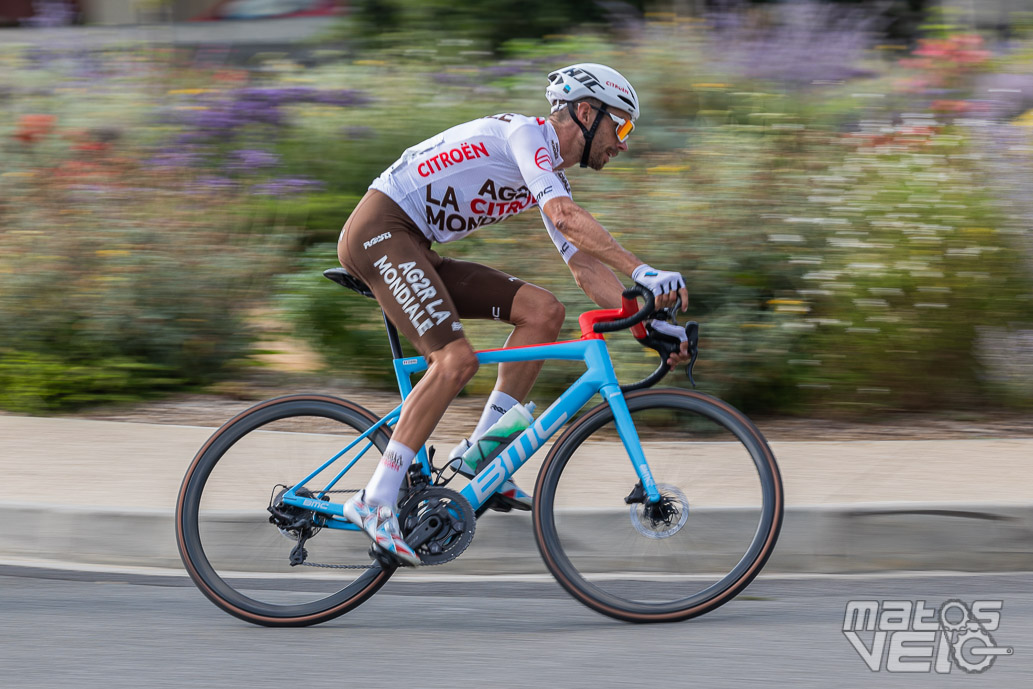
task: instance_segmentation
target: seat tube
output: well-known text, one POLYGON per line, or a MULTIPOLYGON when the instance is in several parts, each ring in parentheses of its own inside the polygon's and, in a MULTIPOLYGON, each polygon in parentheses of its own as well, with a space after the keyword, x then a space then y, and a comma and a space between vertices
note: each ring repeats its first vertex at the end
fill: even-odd
POLYGON ((613 412, 618 433, 646 493, 649 503, 657 502, 660 498, 653 476, 646 460, 638 434, 623 394, 618 385, 610 385, 603 386, 601 391, 608 404, 613 412))
MULTIPOLYGON (((404 404, 414 387, 411 380, 412 370, 424 370, 426 366, 421 357, 402 359, 400 349, 393 360, 393 364, 400 395, 404 404), (418 368, 410 369, 415 364, 418 368)), ((429 477, 433 475, 431 463, 425 443, 420 448, 416 448, 416 455, 413 462, 421 465, 423 474, 429 477)), ((389 333, 393 350, 397 343, 397 334, 392 324, 387 320, 385 314, 385 321, 388 325, 389 333)), ((395 411, 400 414, 401 405, 395 411)))

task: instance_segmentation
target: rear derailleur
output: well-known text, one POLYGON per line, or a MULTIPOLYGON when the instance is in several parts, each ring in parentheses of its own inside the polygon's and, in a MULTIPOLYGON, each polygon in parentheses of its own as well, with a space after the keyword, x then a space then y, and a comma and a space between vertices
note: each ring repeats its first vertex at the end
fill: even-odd
MULTIPOLYGON (((270 513, 269 522, 278 528, 281 534, 290 540, 297 541, 296 545, 291 551, 289 557, 289 565, 294 566, 303 564, 308 557, 308 553, 304 546, 307 540, 311 538, 321 530, 321 525, 316 523, 316 518, 320 516, 313 511, 285 504, 283 498, 289 487, 280 485, 275 487, 281 489, 274 494, 267 509, 270 513)), ((295 493, 299 497, 315 499, 330 500, 325 496, 319 498, 310 490, 300 487, 295 493)))

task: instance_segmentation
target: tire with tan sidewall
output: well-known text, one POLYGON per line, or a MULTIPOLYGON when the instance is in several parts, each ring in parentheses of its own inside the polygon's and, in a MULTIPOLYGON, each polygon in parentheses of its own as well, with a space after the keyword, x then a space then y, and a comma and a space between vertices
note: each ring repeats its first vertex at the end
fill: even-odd
MULTIPOLYGON (((215 571, 205 555, 198 528, 199 506, 206 479, 223 454, 247 434, 271 422, 295 416, 317 416, 336 421, 355 429, 357 436, 378 421, 378 417, 363 407, 342 399, 321 395, 291 395, 265 401, 239 414, 216 431, 195 456, 184 478, 177 501, 175 521, 177 544, 186 570, 201 592, 224 611, 249 622, 266 626, 304 626, 325 622, 349 611, 368 599, 383 586, 394 571, 376 565, 366 570, 338 592, 321 600, 298 606, 264 604, 254 600, 236 590, 215 571)), ((385 428, 373 436, 374 445, 382 452, 390 438, 390 430, 385 428)))
POLYGON ((761 518, 752 542, 741 560, 702 600, 691 597, 665 605, 642 603, 610 594, 591 584, 579 573, 563 550, 556 526, 553 502, 560 476, 567 462, 580 445, 596 431, 614 418, 608 404, 604 403, 592 409, 570 426, 554 445, 541 467, 535 488, 533 518, 535 539, 546 566, 565 590, 586 606, 605 615, 628 622, 674 622, 686 620, 710 612, 736 597, 759 573, 774 549, 783 519, 784 497, 780 474, 774 456, 762 435, 745 415, 721 400, 693 391, 678 389, 663 389, 629 393, 625 397, 630 411, 657 408, 680 410, 704 417, 727 430, 746 447, 758 472, 762 493, 761 518))

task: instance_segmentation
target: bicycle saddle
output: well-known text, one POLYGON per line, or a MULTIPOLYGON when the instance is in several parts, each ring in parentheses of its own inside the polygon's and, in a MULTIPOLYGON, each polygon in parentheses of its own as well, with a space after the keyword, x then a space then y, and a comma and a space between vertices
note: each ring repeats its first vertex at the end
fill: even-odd
POLYGON ((343 268, 332 268, 324 271, 323 276, 366 297, 374 298, 374 295, 368 286, 358 278, 350 274, 343 268))

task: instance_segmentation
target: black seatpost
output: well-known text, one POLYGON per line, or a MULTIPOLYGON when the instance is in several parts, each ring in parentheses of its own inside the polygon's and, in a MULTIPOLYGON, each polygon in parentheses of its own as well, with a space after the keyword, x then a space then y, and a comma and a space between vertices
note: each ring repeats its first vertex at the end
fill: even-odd
POLYGON ((382 315, 387 331, 393 359, 397 359, 402 357, 402 352, 399 339, 396 328, 390 321, 382 309, 382 315))

